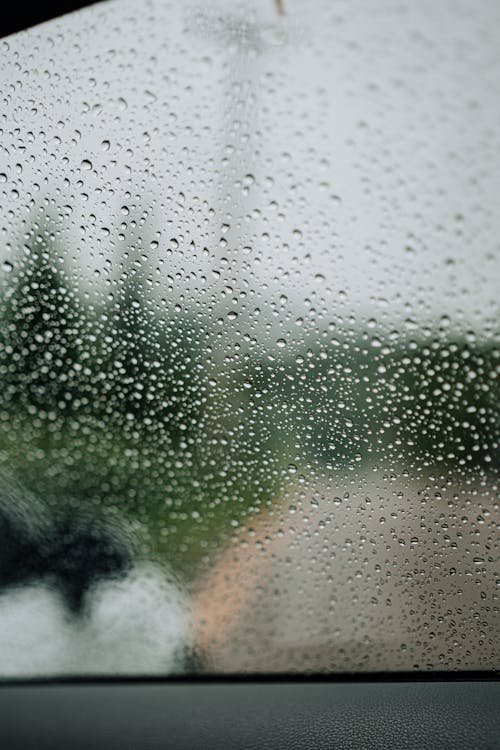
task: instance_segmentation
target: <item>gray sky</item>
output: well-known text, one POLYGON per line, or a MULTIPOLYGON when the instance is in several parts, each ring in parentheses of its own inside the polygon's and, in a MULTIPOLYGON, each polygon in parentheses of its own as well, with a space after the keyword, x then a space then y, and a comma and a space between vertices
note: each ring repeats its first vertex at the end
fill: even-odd
MULTIPOLYGON (((180 296, 205 298, 229 285, 234 292, 233 309, 249 320, 263 299, 270 304, 263 317, 270 318, 273 302, 290 324, 313 308, 327 320, 354 317, 360 326, 371 317, 381 326, 417 326, 449 316, 451 328, 491 333, 498 318, 500 255, 500 61, 496 32, 500 23, 500 6, 496 0, 432 0, 372 3, 367 0, 285 0, 286 16, 280 19, 271 0, 199 2, 116 0, 98 5, 11 37, 2 45, 2 132, 0 155, 0 214, 5 240, 11 240, 29 214, 29 201, 51 196, 67 215, 64 231, 75 268, 97 288, 104 288, 106 260, 112 259, 111 276, 120 253, 119 221, 130 221, 134 205, 153 214, 156 236, 144 238, 144 265, 152 270, 158 291, 174 303, 180 296)), ((3 242, 2 257, 14 257, 3 242)))

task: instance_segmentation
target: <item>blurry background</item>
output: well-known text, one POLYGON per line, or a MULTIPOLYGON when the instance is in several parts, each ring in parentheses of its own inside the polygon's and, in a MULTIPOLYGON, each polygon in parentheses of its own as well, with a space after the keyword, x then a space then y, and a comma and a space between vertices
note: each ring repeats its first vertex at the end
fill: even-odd
MULTIPOLYGON (((500 8, 493 2, 389 3, 288 0, 282 17, 271 0, 201 4, 114 0, 8 38, 2 45, 1 192, 0 463, 5 511, 42 551, 16 576, 9 573, 18 558, 4 554, 5 594, 0 594, 0 614, 29 582, 29 603, 15 617, 17 632, 34 619, 30 606, 44 585, 49 595, 70 576, 64 554, 54 562, 52 525, 70 517, 75 539, 89 518, 129 548, 134 566, 102 564, 83 542, 73 569, 89 568, 90 611, 78 626, 47 624, 53 640, 62 642, 61 628, 70 627, 64 659, 51 653, 3 672, 313 671, 495 668, 499 662, 498 592, 499 320, 500 58, 495 37, 500 8), (87 633, 109 625, 96 623, 98 581, 105 575, 109 589, 137 602, 103 647, 87 633), (131 582, 154 580, 149 603, 131 582), (115 660, 101 661, 110 641, 117 647, 115 660), (153 623, 156 600, 166 609, 153 623)), ((0 624, 0 647, 12 654, 12 628, 0 624)))

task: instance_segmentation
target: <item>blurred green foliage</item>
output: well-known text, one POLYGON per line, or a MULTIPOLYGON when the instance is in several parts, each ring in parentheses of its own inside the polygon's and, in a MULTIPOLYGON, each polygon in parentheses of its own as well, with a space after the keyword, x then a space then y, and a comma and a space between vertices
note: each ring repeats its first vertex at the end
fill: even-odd
POLYGON ((188 308, 174 313, 159 305, 140 262, 139 234, 146 235, 149 228, 140 226, 124 239, 112 293, 103 299, 79 291, 66 267, 67 251, 59 246, 50 216, 45 215, 20 244, 13 271, 6 275, 0 307, 0 468, 53 506, 78 507, 84 502, 100 515, 113 514, 128 519, 143 547, 143 552, 164 560, 186 576, 193 576, 208 554, 246 520, 276 500, 289 478, 286 467, 299 461, 299 469, 339 471, 355 463, 402 465, 412 469, 440 465, 454 471, 493 471, 499 460, 499 350, 492 344, 449 335, 412 339, 403 334, 376 337, 354 330, 328 337, 308 337, 292 353, 280 351, 271 357, 264 349, 249 351, 230 372, 208 366, 207 332, 188 308))

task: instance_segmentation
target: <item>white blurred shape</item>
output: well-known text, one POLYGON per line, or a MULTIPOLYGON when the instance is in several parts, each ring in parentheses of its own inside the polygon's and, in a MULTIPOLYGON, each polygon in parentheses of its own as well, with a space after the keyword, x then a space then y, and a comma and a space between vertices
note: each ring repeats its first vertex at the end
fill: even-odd
POLYGON ((167 579, 160 568, 151 564, 140 564, 123 580, 98 584, 89 594, 88 614, 79 619, 68 616, 59 593, 46 584, 32 585, 4 593, 0 597, 0 676, 4 678, 72 675, 165 674, 182 671, 184 648, 187 644, 188 618, 187 600, 176 584, 167 579))

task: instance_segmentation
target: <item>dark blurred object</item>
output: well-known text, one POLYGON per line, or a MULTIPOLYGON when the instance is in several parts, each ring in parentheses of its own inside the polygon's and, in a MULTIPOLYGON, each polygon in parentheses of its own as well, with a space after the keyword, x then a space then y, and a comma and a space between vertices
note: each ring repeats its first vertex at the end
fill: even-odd
POLYGON ((7 14, 3 12, 0 24, 0 38, 28 28, 56 17, 95 3, 76 0, 65 0, 58 2, 46 2, 27 5, 20 5, 10 4, 7 14))
POLYGON ((35 523, 26 511, 29 506, 19 509, 12 500, 4 495, 0 503, 0 590, 10 587, 16 587, 38 582, 47 582, 60 592, 69 611, 76 615, 83 615, 85 608, 85 596, 93 585, 104 578, 122 578, 132 567, 132 554, 125 541, 101 522, 67 512, 56 516, 52 522, 35 523))

